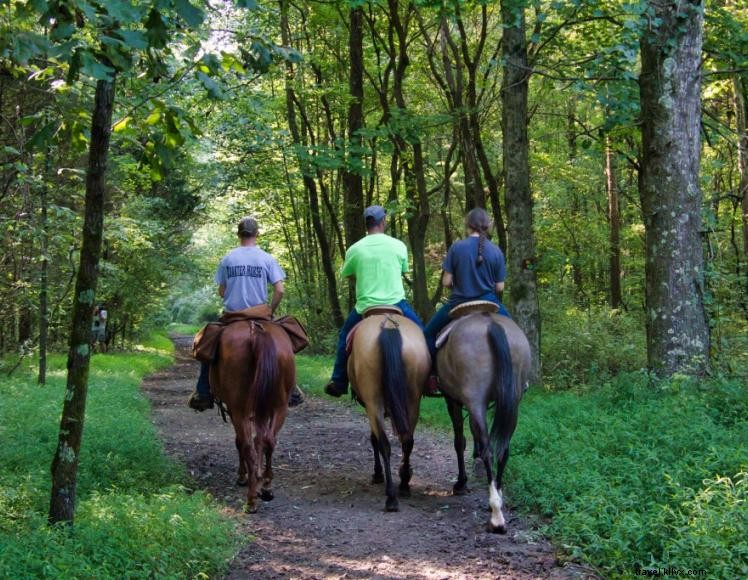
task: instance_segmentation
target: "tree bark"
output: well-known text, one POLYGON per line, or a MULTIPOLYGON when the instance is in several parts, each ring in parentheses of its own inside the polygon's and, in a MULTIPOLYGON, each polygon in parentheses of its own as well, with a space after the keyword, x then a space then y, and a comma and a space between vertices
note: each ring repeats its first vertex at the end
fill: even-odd
POLYGON ((621 255, 620 240, 620 205, 616 177, 615 154, 610 143, 610 136, 606 136, 605 143, 605 167, 606 189, 608 201, 609 243, 609 270, 610 304, 611 308, 617 309, 622 307, 621 281, 621 272, 620 259, 621 255))
POLYGON ((49 515, 50 523, 64 522, 72 524, 74 520, 78 464, 84 424, 91 350, 91 320, 98 278, 98 268, 102 246, 104 203, 106 180, 106 170, 111 131, 111 123, 115 93, 115 80, 97 80, 91 132, 86 188, 85 212, 79 268, 77 277, 67 365, 68 371, 66 392, 61 419, 57 449, 52 464, 52 488, 49 515))
POLYGON ((49 269, 48 252, 48 184, 47 180, 51 179, 51 153, 48 146, 45 151, 45 159, 44 182, 41 187, 40 196, 41 213, 40 218, 40 249, 41 257, 39 295, 39 357, 38 384, 46 384, 49 318, 48 307, 48 273, 49 269))
POLYGON ((653 22, 644 29, 640 40, 642 66, 640 82, 641 120, 643 153, 640 196, 645 227, 645 254, 648 363, 653 372, 666 376, 676 373, 703 374, 709 367, 710 338, 704 302, 704 258, 700 233, 702 196, 699 184, 701 104, 700 100, 703 12, 700 0, 684 1, 676 6, 669 0, 648 0, 653 22))
MULTIPOLYGON (((738 166, 740 178, 738 196, 741 201, 744 260, 748 261, 748 78, 737 74, 733 79, 733 100, 736 117, 736 122, 738 137, 738 166)), ((746 273, 746 294, 748 294, 748 267, 746 273)))
POLYGON ((528 84, 530 74, 527 57, 527 41, 525 35, 525 0, 503 0, 501 4, 503 27, 502 51, 504 59, 502 96, 503 160, 505 175, 505 205, 507 212, 508 234, 508 278, 509 300, 514 318, 527 336, 532 352, 531 383, 538 383, 541 377, 540 368, 540 317, 535 266, 535 244, 533 228, 533 201, 530 189, 529 166, 529 145, 527 124, 528 84))
POLYGON ((349 247, 363 236, 365 232, 363 214, 364 206, 363 181, 362 177, 363 163, 362 149, 363 141, 360 132, 364 124, 363 109, 364 90, 363 81, 364 72, 363 53, 363 11, 360 6, 350 9, 349 41, 350 65, 349 87, 350 99, 348 110, 348 140, 346 168, 343 175, 344 199, 344 217, 346 242, 349 247))
MULTIPOLYGON (((300 165, 304 185, 308 195, 313 228, 318 241, 321 255, 322 266, 327 283, 328 298, 330 303, 332 316, 336 326, 341 327, 344 321, 341 310, 337 289, 337 281, 335 268, 331 258, 332 254, 329 240, 323 224, 317 187, 314 177, 314 169, 297 154, 297 160, 300 165)), ((285 86, 287 120, 293 143, 297 149, 303 144, 296 117, 294 92, 291 82, 294 76, 293 64, 287 60, 285 86)), ((291 46, 288 16, 288 3, 284 0, 280 0, 281 20, 280 24, 282 41, 285 46, 291 46)))

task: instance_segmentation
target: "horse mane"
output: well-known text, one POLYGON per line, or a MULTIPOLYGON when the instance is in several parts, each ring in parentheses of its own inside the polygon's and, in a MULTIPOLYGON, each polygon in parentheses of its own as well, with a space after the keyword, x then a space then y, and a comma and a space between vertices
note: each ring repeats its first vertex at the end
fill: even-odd
POLYGON ((259 325, 256 325, 253 331, 253 338, 251 345, 253 350, 254 372, 247 405, 247 411, 253 416, 258 424, 263 423, 271 419, 279 406, 283 405, 282 391, 279 387, 280 375, 275 342, 271 334, 259 325))
POLYGON ((510 348, 504 327, 493 320, 488 328, 488 337, 494 356, 494 360, 496 380, 494 387, 493 399, 495 403, 495 409, 490 431, 490 440, 496 457, 499 461, 506 451, 517 421, 517 406, 513 367, 510 348))
POLYGON ((399 328, 382 328, 378 338, 382 361, 382 382, 385 402, 389 410, 393 425, 398 434, 407 434, 410 429, 410 422, 406 389, 407 381, 406 370, 402 358, 402 338, 399 328))

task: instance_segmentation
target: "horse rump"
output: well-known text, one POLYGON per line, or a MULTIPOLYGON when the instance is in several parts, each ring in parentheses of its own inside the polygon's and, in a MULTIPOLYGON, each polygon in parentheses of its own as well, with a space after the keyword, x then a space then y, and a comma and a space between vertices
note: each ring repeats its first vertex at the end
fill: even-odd
POLYGON ((381 353, 382 365, 382 382, 385 402, 390 414, 395 429, 400 435, 408 433, 410 426, 406 385, 407 381, 406 369, 402 357, 402 337, 399 328, 383 328, 378 338, 378 342, 381 353))
POLYGON ((496 382, 494 384, 493 398, 495 405, 494 415, 490 431, 490 439, 496 458, 500 460, 506 451, 517 422, 517 400, 514 385, 514 374, 510 346, 504 328, 499 324, 492 321, 488 328, 488 337, 494 356, 496 382))
POLYGON ((248 411, 254 418, 257 423, 262 423, 271 419, 274 415, 277 408, 283 404, 283 394, 279 384, 280 375, 275 342, 270 333, 263 329, 257 329, 254 333, 252 344, 254 365, 254 372, 248 399, 248 411))

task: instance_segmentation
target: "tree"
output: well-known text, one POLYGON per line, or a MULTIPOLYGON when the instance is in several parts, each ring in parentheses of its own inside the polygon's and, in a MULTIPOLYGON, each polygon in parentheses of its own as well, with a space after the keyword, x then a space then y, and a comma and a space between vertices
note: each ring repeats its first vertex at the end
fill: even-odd
POLYGON ((700 0, 690 0, 676 4, 666 0, 649 0, 647 4, 649 19, 641 33, 641 51, 642 67, 640 80, 641 119, 643 151, 640 193, 646 236, 646 291, 647 351, 650 368, 659 374, 668 375, 678 372, 701 374, 709 368, 710 339, 704 300, 704 262, 701 235, 701 189, 699 184, 701 108, 700 96, 703 7, 700 0))
POLYGON ((504 57, 502 97, 503 155, 505 178, 505 206, 507 213, 508 235, 508 283, 510 302, 514 318, 526 334, 531 346, 533 357, 533 365, 530 379, 532 383, 540 382, 540 315, 537 289, 535 243, 533 227, 533 201, 530 186, 528 123, 528 86, 530 71, 528 66, 524 0, 502 0, 501 7, 503 30, 502 48, 504 57))

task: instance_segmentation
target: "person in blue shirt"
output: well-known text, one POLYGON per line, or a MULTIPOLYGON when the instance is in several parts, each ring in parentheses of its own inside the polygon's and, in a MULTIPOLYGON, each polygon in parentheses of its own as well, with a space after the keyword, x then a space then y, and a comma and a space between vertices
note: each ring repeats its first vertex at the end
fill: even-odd
POLYGON ((504 289, 506 273, 506 265, 503 253, 499 247, 491 242, 488 236, 491 223, 487 212, 481 208, 475 208, 467 214, 465 221, 467 237, 452 244, 443 262, 442 284, 451 289, 451 294, 448 300, 434 315, 424 329, 432 360, 436 361, 436 336, 450 322, 449 313, 451 309, 463 303, 475 300, 484 300, 496 303, 500 314, 510 316, 499 298, 504 289))

